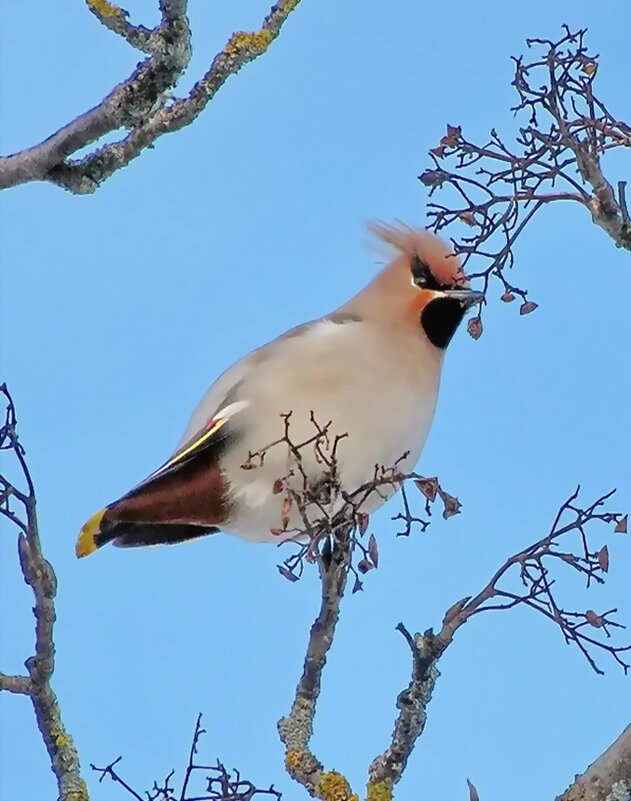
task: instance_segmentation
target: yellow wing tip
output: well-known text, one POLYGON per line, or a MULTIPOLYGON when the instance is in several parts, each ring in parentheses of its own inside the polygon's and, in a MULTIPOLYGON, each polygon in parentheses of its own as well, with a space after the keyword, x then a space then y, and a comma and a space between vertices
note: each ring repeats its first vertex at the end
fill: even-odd
POLYGON ((81 558, 86 556, 97 550, 98 546, 96 543, 96 535, 100 530, 100 525, 103 517, 106 511, 106 507, 89 518, 81 530, 75 547, 76 557, 81 558))

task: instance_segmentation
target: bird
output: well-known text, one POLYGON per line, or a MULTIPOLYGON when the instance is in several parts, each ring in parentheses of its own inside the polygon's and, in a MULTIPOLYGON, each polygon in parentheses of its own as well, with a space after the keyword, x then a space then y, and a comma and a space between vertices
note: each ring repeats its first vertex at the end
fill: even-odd
POLYGON ((391 259, 365 287, 334 311, 292 329, 240 359, 211 385, 192 415, 178 447, 170 458, 136 487, 92 516, 81 529, 76 546, 77 557, 84 557, 109 542, 124 547, 179 543, 221 531, 257 542, 277 542, 307 536, 315 522, 324 523, 351 506, 353 514, 371 514, 399 489, 402 477, 415 467, 433 419, 445 351, 468 309, 481 302, 481 294, 472 290, 452 247, 425 228, 373 223, 370 228, 391 253, 391 259))

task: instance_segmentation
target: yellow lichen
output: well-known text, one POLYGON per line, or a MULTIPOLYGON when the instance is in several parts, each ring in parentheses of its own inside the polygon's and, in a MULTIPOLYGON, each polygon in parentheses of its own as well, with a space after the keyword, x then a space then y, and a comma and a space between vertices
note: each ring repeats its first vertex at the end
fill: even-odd
POLYGON ((358 801, 358 797, 353 794, 349 784, 345 777, 336 771, 331 771, 323 773, 315 789, 317 796, 324 801, 358 801))
POLYGON ((59 748, 63 748, 71 743, 71 739, 63 732, 58 734, 55 738, 55 745, 59 748))
POLYGON ((89 796, 86 784, 83 780, 79 780, 78 787, 68 790, 66 795, 67 801, 89 801, 89 796))
POLYGON ((290 773, 294 773, 300 766, 303 760, 303 756, 301 752, 297 750, 290 750, 286 752, 285 760, 286 768, 290 773))
POLYGON ((392 801, 392 782, 387 780, 380 780, 382 781, 369 782, 367 788, 367 794, 366 801, 392 801))
POLYGON ((99 15, 105 17, 109 17, 124 16, 125 12, 120 8, 106 0, 86 0, 87 4, 99 15))
POLYGON ((284 2, 281 2, 281 11, 286 14, 288 14, 296 8, 300 0, 284 0, 284 2))
MULTIPOLYGON (((261 30, 256 32, 250 32, 238 31, 233 34, 224 49, 225 54, 236 55, 246 50, 252 51, 258 54, 265 52, 275 35, 269 30, 261 30)), ((106 0, 97 0, 100 2, 106 0)))

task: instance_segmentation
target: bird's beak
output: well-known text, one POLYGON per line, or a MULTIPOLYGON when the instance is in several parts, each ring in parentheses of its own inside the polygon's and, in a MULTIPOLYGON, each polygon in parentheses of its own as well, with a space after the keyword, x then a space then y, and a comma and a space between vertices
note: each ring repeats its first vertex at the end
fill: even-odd
POLYGON ((444 290, 440 293, 445 297, 459 301, 463 308, 466 310, 480 303, 483 298, 483 293, 477 291, 466 289, 460 290, 444 290))

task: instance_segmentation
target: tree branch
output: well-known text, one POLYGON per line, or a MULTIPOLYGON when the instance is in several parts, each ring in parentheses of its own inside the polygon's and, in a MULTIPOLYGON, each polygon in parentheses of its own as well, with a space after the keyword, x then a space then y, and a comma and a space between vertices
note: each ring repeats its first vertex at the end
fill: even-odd
MULTIPOLYGON (((327 772, 309 747, 322 675, 339 617, 340 605, 349 571, 356 576, 354 591, 361 588, 358 574, 378 567, 377 541, 371 535, 367 546, 361 542, 370 522, 362 507, 367 497, 385 487, 396 488, 411 478, 426 502, 426 514, 437 499, 442 500, 444 518, 459 513, 460 502, 444 491, 436 479, 402 475, 395 464, 392 468, 376 467, 372 480, 352 494, 342 492, 337 475, 337 439, 330 437, 328 425, 322 426, 312 417, 315 434, 296 444, 290 438, 291 413, 286 415, 284 436, 256 453, 250 453, 244 469, 255 469, 263 463, 268 450, 281 446, 293 455, 288 475, 277 480, 276 493, 286 492, 287 525, 293 504, 297 505, 302 521, 301 529, 272 530, 279 535, 293 535, 289 541, 299 545, 298 551, 283 562, 279 572, 293 582, 301 576, 304 562, 318 562, 322 593, 320 610, 311 629, 303 671, 289 715, 277 724, 286 750, 285 759, 287 772, 315 797, 327 801, 357 801, 347 780, 337 771, 327 772), (328 471, 315 488, 303 466, 304 449, 312 450, 328 471), (292 489, 287 483, 288 477, 303 477, 301 490, 292 489), (333 515, 330 510, 337 508, 334 499, 343 501, 342 509, 333 515), (355 548, 362 556, 354 565, 355 548)), ((563 564, 585 581, 587 586, 602 584, 609 567, 609 553, 606 545, 595 551, 590 548, 587 528, 596 521, 615 526, 615 531, 623 531, 627 518, 603 508, 613 493, 607 493, 584 508, 577 504, 578 488, 560 507, 547 534, 507 559, 475 597, 465 597, 448 609, 438 635, 431 630, 412 636, 401 623, 397 626, 412 651, 412 677, 408 687, 397 696, 398 713, 389 747, 373 760, 368 772, 367 801, 391 801, 394 786, 401 778, 417 740, 425 726, 428 705, 438 674, 436 663, 453 640, 456 631, 476 613, 527 606, 558 626, 566 642, 576 645, 595 671, 601 673, 593 654, 607 652, 626 672, 629 666, 622 657, 631 647, 610 644, 611 630, 624 627, 612 618, 615 609, 603 612, 566 610, 557 596, 552 568, 563 564), (522 583, 523 592, 514 592, 515 577, 522 583), (561 551, 560 539, 569 544, 561 551)), ((419 521, 424 529, 428 522, 416 517, 408 498, 403 495, 404 513, 394 518, 405 520, 407 534, 412 524, 419 521)))
MULTIPOLYGON (((520 314, 527 314, 537 307, 527 299, 527 291, 515 285, 507 272, 514 266, 514 250, 517 240, 533 217, 545 206, 562 201, 578 202, 588 210, 594 223, 603 229, 618 246, 631 251, 631 226, 625 194, 625 182, 618 182, 617 193, 603 172, 601 157, 612 149, 631 148, 631 126, 615 117, 593 91, 598 68, 597 58, 586 51, 584 30, 573 33, 564 25, 564 34, 559 40, 531 39, 526 44, 545 50, 539 58, 528 62, 521 56, 516 59, 513 83, 520 99, 512 111, 529 113, 527 124, 520 128, 514 144, 506 144, 494 128, 483 145, 470 141, 464 136, 461 126, 449 125, 438 146, 429 151, 434 165, 419 176, 420 181, 429 188, 431 197, 437 192, 448 197, 446 201, 428 203, 432 230, 439 231, 456 223, 463 223, 469 231, 451 239, 457 252, 462 254, 465 267, 471 259, 482 266, 476 270, 466 269, 470 277, 483 279, 482 292, 486 296, 492 278, 499 279, 503 288, 502 301, 509 303, 521 297, 520 314)), ((468 322, 469 333, 476 338, 482 334, 481 314, 468 322)))
POLYGON ((297 781, 313 796, 328 801, 346 801, 353 796, 345 778, 335 771, 325 772, 322 765, 310 749, 310 744, 317 701, 320 691, 322 673, 339 618, 339 612, 351 562, 353 548, 351 531, 348 526, 340 529, 334 540, 329 560, 326 548, 317 556, 321 582, 321 606, 310 632, 302 676, 298 683, 290 713, 278 722, 278 731, 286 750, 285 761, 288 772, 297 781))
POLYGON ((176 131, 192 122, 201 112, 230 75, 235 74, 245 64, 263 54, 278 35, 284 22, 301 0, 281 0, 273 5, 258 32, 236 32, 215 57, 209 70, 195 85, 186 98, 170 100, 169 93, 177 84, 191 58, 191 35, 186 10, 187 0, 160 0, 161 23, 154 29, 131 25, 126 18, 126 12, 106 0, 86 0, 90 9, 103 25, 124 38, 132 46, 149 54, 124 82, 118 85, 97 105, 37 145, 10 156, 0 158, 0 190, 35 180, 50 181, 76 194, 93 193, 102 182, 131 161, 164 134, 176 131), (130 132, 119 141, 105 145, 79 160, 67 159, 72 153, 95 142, 104 135, 123 127, 130 132))
POLYGON ((38 532, 35 495, 32 481, 16 431, 16 416, 13 401, 5 385, 0 385, 0 393, 6 405, 5 423, 0 430, 0 450, 11 452, 16 458, 27 489, 24 493, 16 487, 4 476, 0 476, 0 514, 19 528, 18 549, 20 564, 25 582, 31 587, 35 600, 33 611, 35 622, 35 653, 25 661, 29 677, 0 674, 0 689, 30 696, 33 705, 38 726, 48 752, 53 772, 57 780, 59 801, 88 801, 87 787, 81 776, 78 754, 62 721, 60 709, 50 683, 54 668, 54 652, 53 630, 55 615, 56 578, 52 567, 43 556, 38 532))
POLYGON ((259 788, 250 781, 243 779, 239 771, 235 769, 229 771, 218 759, 215 765, 199 764, 196 759, 200 737, 207 732, 201 725, 201 713, 196 722, 188 759, 180 792, 177 794, 172 782, 176 771, 171 771, 161 783, 154 781, 152 791, 145 791, 145 798, 124 780, 116 768, 123 758, 119 757, 104 767, 100 768, 92 764, 91 768, 99 774, 99 783, 106 778, 123 787, 127 794, 138 801, 194 801, 251 801, 264 797, 280 801, 282 795, 272 785, 268 788, 259 788), (199 781, 204 776, 205 786, 200 790, 199 781), (193 778, 197 779, 197 788, 191 788, 193 778))
POLYGON ((427 717, 427 707, 430 702, 435 683, 439 675, 435 664, 445 647, 438 651, 429 631, 426 635, 411 635, 401 622, 396 626, 406 640, 411 650, 413 663, 411 680, 408 688, 399 694, 396 705, 399 710, 399 715, 395 723, 391 744, 383 754, 374 759, 369 768, 368 797, 378 797, 377 792, 386 801, 392 797, 392 789, 402 776, 417 739, 424 729, 427 717))
POLYGON ((627 801, 631 793, 631 725, 629 725, 609 748, 581 775, 576 777, 575 781, 568 790, 556 799, 556 801, 627 801))
MULTIPOLYGON (((484 611, 510 609, 521 604, 536 610, 556 624, 567 641, 576 644, 596 672, 602 672, 596 665, 588 649, 600 649, 609 653, 626 671, 628 667, 619 654, 630 650, 630 646, 613 646, 584 634, 582 629, 587 625, 601 630, 609 637, 608 626, 621 626, 608 619, 609 612, 598 616, 592 611, 578 613, 565 611, 559 604, 552 590, 553 581, 545 562, 559 560, 571 567, 586 579, 587 587, 592 582, 602 582, 601 574, 607 571, 609 564, 606 547, 592 553, 587 544, 585 526, 596 521, 619 525, 623 518, 620 514, 600 510, 612 493, 601 497, 584 509, 575 506, 578 490, 560 507, 548 535, 508 559, 494 574, 486 585, 476 596, 463 598, 447 610, 440 631, 435 635, 431 628, 423 634, 411 635, 401 622, 397 627, 409 644, 413 659, 411 683, 397 698, 398 715, 389 747, 373 761, 369 769, 368 798, 390 801, 393 787, 401 778, 417 740, 425 726, 427 709, 438 673, 435 665, 452 642, 456 631, 474 615, 484 611), (517 568, 525 590, 521 596, 502 589, 501 582, 513 568, 517 568), (577 553, 558 550, 558 539, 575 532, 578 542, 577 553), (573 518, 564 524, 568 514, 573 518)), ((598 796, 593 801, 605 801, 598 796)), ((576 801, 570 797, 561 801, 576 801)))

